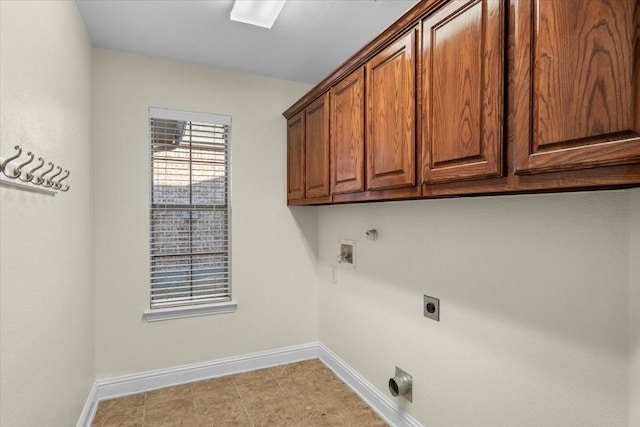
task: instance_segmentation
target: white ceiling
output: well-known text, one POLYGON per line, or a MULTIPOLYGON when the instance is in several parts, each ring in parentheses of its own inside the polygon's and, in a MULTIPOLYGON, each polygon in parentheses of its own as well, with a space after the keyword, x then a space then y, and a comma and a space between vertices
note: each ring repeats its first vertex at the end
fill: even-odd
POLYGON ((161 57, 194 63, 206 64, 234 70, 316 84, 415 4, 418 0, 288 0, 271 30, 232 21, 228 19, 234 0, 76 0, 94 46, 107 48, 145 55, 161 57))

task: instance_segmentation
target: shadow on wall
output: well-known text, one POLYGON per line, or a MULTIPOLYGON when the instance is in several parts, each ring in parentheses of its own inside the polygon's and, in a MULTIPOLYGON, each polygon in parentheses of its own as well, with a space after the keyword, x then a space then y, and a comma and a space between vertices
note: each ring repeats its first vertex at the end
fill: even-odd
POLYGON ((312 255, 315 262, 318 262, 319 257, 318 208, 310 206, 290 206, 289 210, 305 240, 307 248, 312 255))
POLYGON ((363 298, 372 298, 390 304, 398 300, 398 308, 381 307, 381 311, 390 310, 406 313, 400 305, 399 298, 419 301, 418 295, 427 294, 443 299, 443 313, 459 311, 446 322, 464 335, 470 328, 463 323, 478 315, 499 326, 502 322, 515 323, 535 334, 554 337, 560 342, 573 342, 596 352, 608 352, 616 359, 624 356, 625 332, 619 327, 626 324, 626 251, 628 247, 628 230, 623 191, 527 196, 512 196, 385 203, 365 205, 330 206, 321 208, 319 220, 323 250, 320 269, 326 269, 335 265, 333 249, 339 239, 355 239, 358 243, 356 271, 340 273, 345 280, 353 280, 344 289, 363 298), (377 242, 366 242, 364 232, 369 227, 377 228, 379 235, 377 242), (595 303, 600 307, 594 317, 595 303))

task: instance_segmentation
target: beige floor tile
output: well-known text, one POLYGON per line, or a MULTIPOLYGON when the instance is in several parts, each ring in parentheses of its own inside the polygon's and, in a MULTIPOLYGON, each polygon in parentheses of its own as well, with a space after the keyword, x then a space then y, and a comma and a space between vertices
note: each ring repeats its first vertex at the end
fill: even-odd
POLYGON ((347 409, 336 396, 316 392, 315 394, 310 394, 304 399, 300 401, 301 409, 304 415, 303 417, 306 422, 310 424, 325 424, 324 420, 330 419, 335 421, 339 416, 347 411, 347 409))
POLYGON ((335 394, 354 393, 349 386, 348 386, 337 377, 333 374, 316 374, 318 385, 325 390, 330 391, 335 394))
POLYGON ((235 386, 198 395, 194 397, 194 406, 196 415, 207 416, 215 416, 224 411, 245 412, 243 401, 238 394, 235 386))
POLYGON ((192 397, 191 384, 185 384, 156 390, 145 393, 145 405, 157 403, 165 401, 192 397))
POLYGON ((297 381, 292 379, 288 381, 283 381, 282 387, 284 392, 289 398, 299 402, 321 401, 325 402, 329 401, 336 402, 338 401, 331 391, 316 379, 309 381, 297 381))
POLYGON ((342 404, 349 410, 361 410, 365 409, 370 410, 370 407, 357 395, 351 390, 346 391, 337 393, 337 396, 342 404))
POLYGON ((164 426, 165 427, 213 427, 214 425, 213 418, 209 417, 200 417, 196 416, 195 418, 187 420, 183 420, 177 423, 164 426))
MULTIPOLYGON (((334 414, 330 413, 322 413, 318 414, 314 414, 303 420, 302 424, 306 427, 356 427, 349 424, 349 420, 345 419, 344 414, 340 414, 338 413, 334 414)), ((364 427, 369 427, 367 426, 361 426, 364 427)))
POLYGON ((150 404, 145 404, 144 421, 144 426, 168 426, 182 422, 195 419, 194 398, 181 398, 150 404))
POLYGON ((303 426, 304 424, 299 409, 295 408, 291 402, 284 398, 275 398, 273 399, 265 400, 255 404, 247 409, 252 422, 255 427, 270 426, 303 426))
POLYGON ((264 369, 262 370, 252 371, 239 374, 235 375, 231 377, 234 381, 236 385, 243 385, 251 383, 260 381, 273 380, 274 378, 271 369, 264 369))
POLYGON ((141 406, 145 404, 144 394, 137 394, 108 400, 101 401, 99 404, 99 408, 103 410, 109 410, 115 408, 119 410, 141 406))
POLYGON ((311 384, 319 382, 316 377, 308 378, 296 376, 286 376, 276 380, 282 389, 289 394, 300 388, 303 388, 311 384))
POLYGON ((112 407, 105 410, 99 407, 94 418, 94 425, 105 426, 129 426, 142 424, 143 420, 144 409, 143 406, 132 407, 121 409, 116 408, 118 407, 112 407))
POLYGON ((340 412, 344 412, 345 408, 335 399, 325 396, 321 396, 317 398, 306 402, 301 407, 301 414, 305 420, 313 419, 335 415, 340 412))
POLYGON ((324 376, 322 375, 335 377, 335 375, 331 369, 318 360, 317 364, 316 362, 310 363, 310 367, 313 372, 319 377, 324 376))
POLYGON ((217 378, 191 383, 191 390, 193 395, 196 395, 230 387, 235 387, 235 383, 232 376, 223 377, 217 378))
POLYGON ((279 427, 374 427, 386 425, 358 396, 318 359, 314 359, 227 377, 222 377, 100 402, 92 426, 125 427, 256 427, 260 426, 279 427))
POLYGON ((201 395, 194 398, 196 412, 196 416, 202 417, 206 417, 212 420, 214 426, 219 427, 252 427, 250 419, 243 403, 239 398, 233 399, 221 400, 211 395, 201 395))
POLYGON ((139 394, 120 398, 112 399, 99 402, 98 408, 94 417, 92 424, 94 426, 101 426, 104 420, 116 416, 124 411, 130 410, 131 415, 136 412, 134 408, 142 407, 144 403, 144 394, 139 394))
POLYGON ((317 359, 312 359, 301 362, 302 363, 304 363, 307 367, 311 369, 326 368, 326 365, 316 358, 317 359))
POLYGON ((143 427, 143 426, 142 422, 138 421, 131 420, 127 420, 125 421, 116 422, 110 423, 106 423, 102 424, 102 427, 143 427))
POLYGON ((251 406, 257 403, 273 399, 284 398, 285 394, 283 390, 275 379, 270 379, 272 380, 255 382, 236 386, 240 396, 247 406, 251 406))
POLYGON ((351 426, 384 427, 388 426, 382 419, 369 408, 357 410, 350 410, 345 413, 343 420, 351 426))
POLYGON ((316 377, 311 366, 305 362, 298 362, 291 364, 284 365, 277 367, 271 368, 272 371, 277 380, 279 379, 291 377, 302 378, 311 378, 316 377))

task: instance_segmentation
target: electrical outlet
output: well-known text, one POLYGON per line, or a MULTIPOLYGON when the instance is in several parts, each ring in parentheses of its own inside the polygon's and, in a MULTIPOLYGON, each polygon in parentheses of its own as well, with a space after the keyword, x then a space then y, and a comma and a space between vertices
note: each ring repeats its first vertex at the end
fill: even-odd
POLYGON ((424 312, 424 316, 432 319, 439 322, 440 311, 439 306, 439 299, 425 295, 424 294, 423 308, 424 312))
POLYGON ((332 284, 336 284, 338 283, 338 279, 337 274, 338 274, 337 269, 337 267, 332 267, 331 276, 331 282, 332 284))

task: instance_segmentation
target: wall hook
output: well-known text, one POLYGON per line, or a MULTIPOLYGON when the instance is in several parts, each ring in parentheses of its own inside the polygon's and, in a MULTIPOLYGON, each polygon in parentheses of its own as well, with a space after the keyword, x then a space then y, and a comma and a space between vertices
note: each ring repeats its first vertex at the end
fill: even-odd
POLYGON ((33 161, 34 157, 33 153, 29 152, 28 151, 27 156, 29 156, 29 160, 19 165, 15 170, 17 174, 17 178, 24 182, 28 182, 32 180, 29 177, 29 173, 25 173, 25 178, 22 177, 22 168, 27 165, 31 163, 33 161))
POLYGON ((35 173, 44 167, 45 161, 42 157, 38 157, 39 164, 34 167, 30 166, 34 161, 34 154, 30 151, 26 153, 27 159, 19 159, 23 152, 22 148, 18 144, 14 147, 17 152, 16 154, 6 159, 0 156, 0 184, 16 187, 23 189, 50 194, 55 194, 55 190, 65 192, 69 190, 69 186, 61 183, 70 176, 70 171, 66 168, 62 177, 58 179, 63 173, 63 167, 54 165, 51 161, 47 163, 48 169, 42 173, 35 173), (54 173, 54 169, 58 169, 54 173), (53 175, 47 176, 52 173, 53 175))
POLYGON ((36 184, 46 186, 46 180, 44 177, 54 169, 54 166, 52 162, 50 162, 47 164, 51 167, 49 169, 36 178, 36 184))
POLYGON ((62 169, 59 165, 55 168, 59 171, 45 181, 46 182, 42 185, 47 188, 53 187, 55 183, 56 183, 54 179, 55 178, 62 173, 62 169))
POLYGON ((44 164, 45 163, 42 157, 40 157, 39 156, 38 161, 40 161, 40 164, 29 172, 27 174, 27 178, 29 179, 28 183, 29 182, 33 180, 35 176, 34 172, 42 167, 44 164))
MULTIPOLYGON (((4 161, 0 167, 0 171, 5 174, 8 178, 14 179, 18 177, 20 174, 19 170, 17 174, 18 175, 11 175, 7 174, 6 170, 9 163, 10 162, 16 159, 22 154, 22 150, 20 146, 17 145, 13 148, 19 151, 18 152, 15 156, 10 157, 4 161)), ((15 169, 14 172, 15 174, 15 169)))
POLYGON ((65 170, 65 175, 56 182, 53 187, 54 189, 64 191, 68 191, 68 186, 64 186, 66 187, 66 190, 62 190, 62 181, 68 178, 70 174, 69 170, 65 170))

